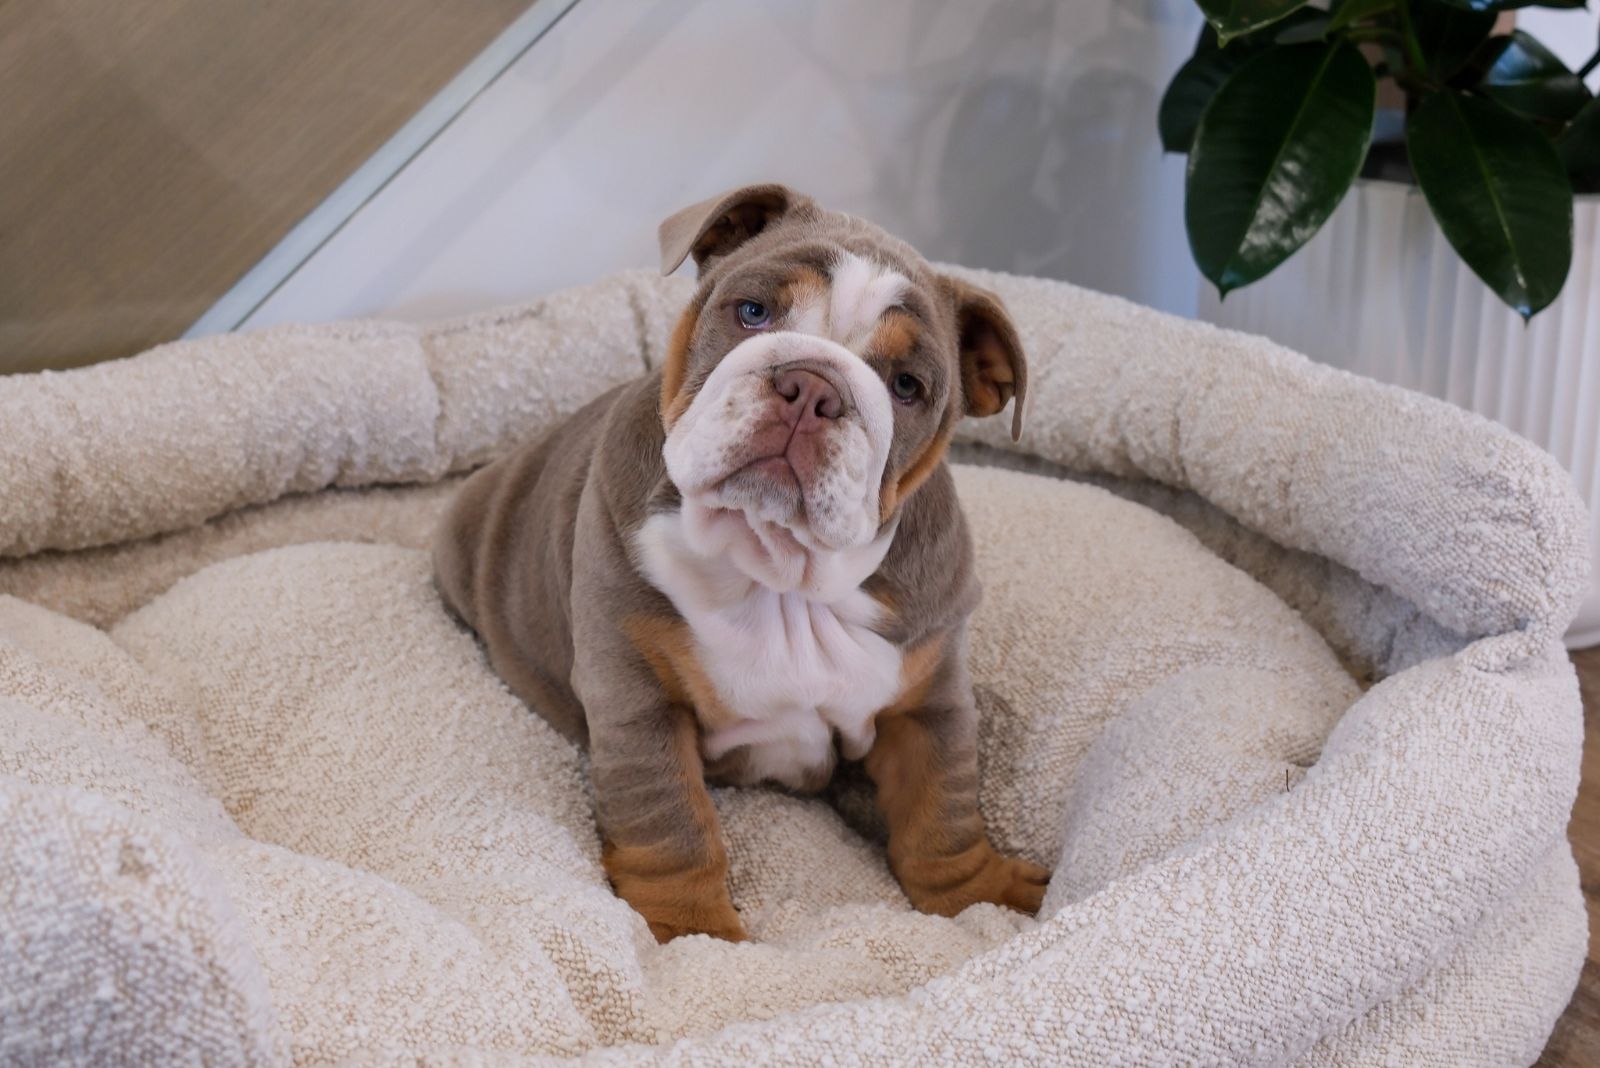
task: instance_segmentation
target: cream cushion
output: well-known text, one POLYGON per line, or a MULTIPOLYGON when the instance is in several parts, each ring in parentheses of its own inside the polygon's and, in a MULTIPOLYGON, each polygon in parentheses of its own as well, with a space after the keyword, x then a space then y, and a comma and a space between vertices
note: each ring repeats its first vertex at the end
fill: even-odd
POLYGON ((510 696, 432 590, 424 546, 454 477, 658 359, 684 284, 633 273, 530 305, 433 328, 355 323, 186 342, 91 370, 0 381, 0 479, 0 730, 0 1059, 78 1063, 518 1063, 572 1056, 627 1063, 880 1062, 1475 1064, 1531 1063, 1576 981, 1586 925, 1564 824, 1576 786, 1581 724, 1574 678, 1557 642, 1585 582, 1584 516, 1561 472, 1531 445, 1449 407, 1320 368, 1263 341, 1180 321, 1057 283, 979 275, 1011 304, 1034 361, 1028 459, 1004 458, 1001 421, 969 428, 985 467, 957 469, 985 587, 969 655, 984 723, 982 804, 999 843, 1056 869, 1039 920, 981 905, 950 921, 913 913, 886 870, 864 789, 848 780, 822 800, 763 790, 719 791, 735 897, 756 941, 738 946, 695 937, 658 947, 601 873, 583 757, 510 696), (999 469, 1021 463, 1099 484, 999 469))

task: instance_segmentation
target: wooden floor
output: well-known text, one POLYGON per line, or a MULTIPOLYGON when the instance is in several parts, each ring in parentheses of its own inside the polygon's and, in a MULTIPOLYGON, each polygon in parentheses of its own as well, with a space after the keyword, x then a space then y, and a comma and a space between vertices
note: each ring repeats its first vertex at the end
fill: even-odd
POLYGON ((1578 989, 1559 1023, 1538 1065, 1600 1067, 1600 646, 1573 654, 1584 698, 1585 740, 1579 795, 1568 831, 1579 864, 1583 888, 1588 905, 1590 932, 1589 950, 1578 989))
POLYGON ((69 366, 133 352, 181 333, 527 6, 527 0, 136 0, 0 0, 0 365, 0 372, 69 366))

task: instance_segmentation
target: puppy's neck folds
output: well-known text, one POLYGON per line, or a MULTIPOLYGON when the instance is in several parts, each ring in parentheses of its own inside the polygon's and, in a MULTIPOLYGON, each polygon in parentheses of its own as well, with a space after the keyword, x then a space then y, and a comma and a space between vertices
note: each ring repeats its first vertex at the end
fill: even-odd
POLYGON ((670 551, 684 565, 721 572, 736 586, 741 585, 728 571, 777 594, 799 594, 807 600, 831 605, 858 588, 880 566, 893 539, 898 522, 898 516, 871 541, 863 545, 832 550, 804 542, 783 526, 742 511, 721 508, 690 497, 685 497, 670 551))
POLYGON ((697 709, 705 729, 701 751, 712 761, 739 747, 749 751, 740 782, 774 780, 796 788, 833 767, 835 735, 849 759, 862 757, 874 738, 873 716, 899 693, 902 657, 898 649, 876 631, 885 610, 860 584, 878 569, 895 535, 892 524, 865 546, 833 551, 808 549, 793 539, 754 529, 743 516, 686 502, 681 511, 652 515, 640 530, 635 544, 644 576, 671 600, 692 632, 696 658, 731 717, 708 723, 705 709, 697 709))

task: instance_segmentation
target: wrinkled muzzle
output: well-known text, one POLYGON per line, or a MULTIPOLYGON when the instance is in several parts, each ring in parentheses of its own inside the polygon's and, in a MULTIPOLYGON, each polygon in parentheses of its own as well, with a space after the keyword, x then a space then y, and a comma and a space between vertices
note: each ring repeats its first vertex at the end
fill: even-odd
POLYGON ((892 404, 883 381, 853 352, 834 342, 807 334, 776 332, 754 336, 729 351, 667 434, 664 452, 667 473, 684 497, 686 515, 704 525, 721 513, 736 513, 760 541, 780 544, 791 538, 808 551, 831 551, 863 547, 875 540, 880 524, 880 490, 893 432, 892 404))

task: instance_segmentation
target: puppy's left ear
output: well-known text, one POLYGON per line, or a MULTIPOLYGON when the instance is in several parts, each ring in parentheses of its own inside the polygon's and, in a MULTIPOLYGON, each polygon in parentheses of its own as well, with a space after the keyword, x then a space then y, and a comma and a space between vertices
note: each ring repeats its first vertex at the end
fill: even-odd
POLYGON ((766 183, 741 187, 682 209, 661 223, 658 231, 662 275, 670 275, 692 254, 702 273, 710 260, 727 254, 783 217, 811 203, 809 199, 781 184, 766 183))
POLYGON ((954 306, 959 339, 961 381, 965 402, 965 414, 982 417, 999 413, 1009 401, 1013 401, 1012 438, 1019 441, 1023 428, 1027 381, 1026 358, 1015 327, 1001 299, 993 292, 946 275, 943 280, 954 306))

